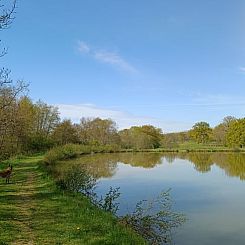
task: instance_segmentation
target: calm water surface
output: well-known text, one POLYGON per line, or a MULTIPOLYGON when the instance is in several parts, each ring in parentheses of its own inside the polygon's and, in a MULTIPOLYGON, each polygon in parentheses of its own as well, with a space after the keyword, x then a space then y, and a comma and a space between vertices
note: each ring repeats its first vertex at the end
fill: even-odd
POLYGON ((186 214, 188 220, 182 227, 174 231, 174 240, 176 245, 245 245, 245 154, 233 153, 189 153, 169 154, 147 153, 124 153, 120 154, 100 154, 88 156, 75 160, 75 164, 85 164, 91 172, 99 177, 99 185, 97 191, 100 195, 107 192, 110 186, 115 187, 120 187, 121 196, 120 200, 120 209, 119 214, 124 214, 132 211, 137 201, 144 199, 149 199, 155 197, 163 190, 171 189, 171 195, 174 202, 173 210, 186 214))

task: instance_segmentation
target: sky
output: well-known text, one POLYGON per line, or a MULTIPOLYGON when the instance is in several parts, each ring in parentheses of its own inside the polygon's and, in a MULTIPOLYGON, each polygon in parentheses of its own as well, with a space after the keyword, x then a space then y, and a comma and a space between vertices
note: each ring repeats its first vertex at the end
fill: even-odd
POLYGON ((22 79, 30 84, 29 96, 35 101, 39 99, 59 107, 62 118, 68 118, 77 123, 81 117, 93 117, 110 118, 116 121, 120 130, 135 125, 150 124, 162 128, 164 132, 173 132, 190 129, 197 121, 208 121, 212 127, 220 123, 225 116, 245 117, 245 0, 239 0, 198 0, 73 0, 44 0, 40 1, 26 0, 18 0, 14 22, 9 29, 1 31, 1 45, 8 48, 8 54, 0 59, 0 66, 10 68, 14 79, 22 79))

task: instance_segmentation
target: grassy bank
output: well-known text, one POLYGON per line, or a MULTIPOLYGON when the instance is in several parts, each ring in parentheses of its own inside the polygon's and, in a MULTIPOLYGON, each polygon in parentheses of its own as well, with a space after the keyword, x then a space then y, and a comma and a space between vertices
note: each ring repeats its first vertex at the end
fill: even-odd
MULTIPOLYGON (((145 244, 144 240, 133 232, 119 224, 116 218, 111 215, 96 208, 85 198, 79 194, 73 194, 60 191, 41 166, 40 162, 43 158, 41 155, 36 157, 31 157, 20 160, 11 161, 14 168, 13 177, 10 184, 5 184, 4 180, 0 178, 0 244, 69 244, 73 245, 78 244, 145 244)), ((8 165, 7 161, 0 165, 1 170, 8 165)))
POLYGON ((98 153, 113 153, 118 152, 116 153, 125 152, 245 152, 245 149, 239 148, 230 148, 223 146, 204 144, 200 144, 189 142, 180 144, 178 146, 170 148, 145 149, 123 149, 116 145, 96 146, 83 145, 75 144, 69 144, 61 146, 56 147, 47 152, 45 156, 44 161, 48 164, 52 164, 58 161, 67 159, 76 158, 80 156, 85 154, 98 153))

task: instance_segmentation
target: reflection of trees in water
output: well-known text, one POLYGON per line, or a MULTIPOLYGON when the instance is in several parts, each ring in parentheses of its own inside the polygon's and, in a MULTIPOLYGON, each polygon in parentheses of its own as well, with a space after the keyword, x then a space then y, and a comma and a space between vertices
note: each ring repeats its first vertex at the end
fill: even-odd
POLYGON ((195 169, 199 172, 206 173, 204 172, 209 172, 211 169, 212 164, 213 166, 213 161, 211 155, 212 154, 206 153, 197 153, 199 154, 193 153, 189 153, 188 156, 188 160, 195 164, 195 169))
POLYGON ((211 154, 207 153, 165 153, 164 155, 164 159, 169 163, 171 164, 172 163, 177 159, 187 160, 193 163, 195 168, 198 172, 203 172, 201 173, 209 172, 213 163, 211 156, 211 154))
POLYGON ((119 154, 120 160, 120 162, 122 162, 126 164, 129 164, 134 167, 153 168, 157 165, 161 164, 161 159, 163 155, 159 153, 122 153, 124 154, 119 154))
POLYGON ((245 180, 245 154, 239 153, 207 153, 200 152, 196 153, 128 153, 99 154, 97 154, 84 156, 80 158, 62 162, 63 163, 58 165, 54 171, 59 175, 71 168, 74 165, 78 165, 85 166, 87 170, 97 178, 106 177, 104 178, 112 177, 116 172, 118 163, 128 164, 134 167, 153 168, 157 165, 161 164, 164 158, 168 163, 172 163, 176 159, 180 159, 187 160, 194 164, 194 167, 198 172, 205 173, 210 171, 212 165, 216 165, 225 171, 225 173, 229 176, 239 177, 241 180, 245 180))
POLYGON ((175 153, 168 153, 164 155, 164 159, 170 164, 174 162, 174 161, 177 157, 178 155, 175 153))
POLYGON ((217 166, 224 170, 227 175, 230 176, 234 177, 238 177, 242 180, 244 180, 245 178, 245 154, 240 153, 184 153, 176 155, 176 157, 183 159, 189 160, 191 162, 195 165, 195 169, 200 172, 208 172, 211 170, 211 166, 215 164, 217 166))
POLYGON ((194 164, 195 169, 199 172, 204 173, 211 171, 211 165, 215 165, 223 169, 228 176, 237 177, 238 177, 242 180, 245 180, 245 154, 241 153, 212 153, 196 152, 192 152, 188 153, 165 153, 160 156, 165 159, 168 163, 172 163, 175 159, 180 159, 187 160, 194 164))
POLYGON ((118 159, 117 154, 94 154, 92 155, 84 156, 80 158, 70 161, 74 164, 84 166, 87 171, 95 177, 98 178, 104 177, 107 178, 112 177, 116 172, 117 165, 118 163, 118 159))
POLYGON ((76 165, 80 164, 80 165, 85 167, 92 175, 98 178, 105 177, 105 178, 112 177, 116 172, 117 165, 121 162, 125 164, 128 164, 134 167, 152 168, 161 163, 162 154, 156 153, 114 153, 112 154, 97 154, 84 156, 80 158, 62 162, 63 163, 58 165, 61 166, 62 164, 62 171, 65 171, 71 168, 72 165, 76 165))
POLYGON ((216 165, 225 170, 226 174, 229 176, 235 177, 239 177, 241 180, 245 180, 245 154, 233 153, 226 154, 218 153, 216 154, 214 154, 213 159, 216 165))

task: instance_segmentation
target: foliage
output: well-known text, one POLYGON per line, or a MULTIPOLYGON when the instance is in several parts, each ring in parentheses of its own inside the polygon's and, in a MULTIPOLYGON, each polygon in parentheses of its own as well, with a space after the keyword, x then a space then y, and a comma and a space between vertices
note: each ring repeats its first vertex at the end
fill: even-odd
POLYGON ((49 137, 50 135, 57 126, 59 122, 60 121, 58 108, 47 104, 39 100, 35 105, 34 103, 34 118, 33 122, 34 126, 34 133, 40 135, 42 135, 46 137, 49 137))
POLYGON ((63 160, 73 158, 83 153, 89 152, 85 146, 81 147, 80 145, 70 144, 66 144, 68 145, 54 147, 45 154, 44 162, 51 164, 59 160, 63 160))
POLYGON ((243 119, 238 119, 231 122, 229 128, 228 127, 227 137, 226 139, 229 146, 234 147, 239 147, 241 148, 245 146, 245 118, 241 118, 243 119))
POLYGON ((113 120, 109 119, 93 118, 95 119, 86 118, 82 118, 79 125, 77 125, 77 128, 80 139, 81 144, 103 145, 118 144, 120 140, 117 132, 117 128, 116 124, 113 120))
POLYGON ((121 193, 119 192, 120 188, 120 187, 115 188, 110 187, 109 191, 105 194, 105 196, 100 198, 100 200, 95 202, 97 206, 104 210, 108 212, 111 212, 112 214, 116 214, 119 209, 119 203, 114 202, 119 198, 119 197, 121 193))
POLYGON ((119 132, 119 133, 121 140, 122 147, 126 148, 143 149, 152 149, 160 147, 163 136, 162 130, 151 125, 145 125, 138 127, 134 126, 129 129, 125 129, 119 132))
POLYGON ((177 148, 179 147, 179 145, 190 141, 190 138, 188 132, 180 132, 176 133, 168 133, 164 134, 164 136, 162 140, 161 145, 162 147, 170 149, 177 148))
POLYGON ((70 191, 79 193, 79 192, 90 198, 94 197, 94 189, 96 186, 97 182, 95 178, 92 175, 88 174, 86 170, 80 167, 75 167, 66 172, 65 176, 56 183, 62 188, 62 189, 70 191))
POLYGON ((74 126, 70 120, 64 120, 56 126, 51 136, 54 141, 57 145, 64 145, 70 143, 78 143, 79 141, 78 133, 75 126, 74 126))
POLYGON ((119 189, 121 188, 116 188, 114 189, 111 187, 104 197, 102 196, 99 198, 96 193, 95 189, 97 185, 97 179, 92 176, 86 169, 80 166, 74 166, 67 171, 66 172, 64 176, 59 176, 59 178, 57 182, 58 186, 65 190, 71 191, 72 192, 81 193, 91 200, 90 201, 94 204, 94 205, 103 210, 109 212, 115 215, 118 210, 119 203, 114 202, 119 198, 120 194, 119 189))
POLYGON ((4 157, 4 156, 8 157, 19 149, 19 139, 18 128, 20 120, 17 116, 18 114, 18 100, 21 95, 27 91, 27 85, 23 81, 19 81, 18 80, 16 84, 10 77, 10 71, 3 68, 0 72, 0 150, 0 158, 4 157))
POLYGON ((213 131, 213 135, 214 141, 218 143, 223 145, 227 145, 227 133, 232 122, 236 121, 236 118, 231 116, 228 116, 223 119, 222 123, 221 123, 215 127, 214 127, 213 131))
POLYGON ((172 212, 172 202, 170 196, 170 190, 163 192, 156 198, 150 201, 145 200, 138 202, 134 211, 132 214, 129 214, 121 218, 121 222, 125 225, 130 227, 139 234, 152 244, 170 243, 172 239, 171 238, 171 233, 172 229, 176 228, 183 224, 186 220, 184 215, 177 213, 172 212))
POLYGON ((190 132, 190 136, 198 143, 206 143, 210 140, 212 132, 212 130, 207 122, 199 122, 195 124, 190 132))

